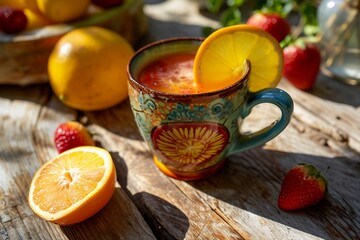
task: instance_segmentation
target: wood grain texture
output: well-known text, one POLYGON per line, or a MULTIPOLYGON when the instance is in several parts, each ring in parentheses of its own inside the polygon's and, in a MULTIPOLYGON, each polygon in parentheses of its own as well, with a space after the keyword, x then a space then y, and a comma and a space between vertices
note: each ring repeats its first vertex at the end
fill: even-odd
MULTIPOLYGON (((283 79, 280 86, 291 94, 295 102, 295 110, 290 125, 277 137, 263 146, 229 157, 224 169, 209 179, 200 181, 184 182, 168 178, 158 171, 152 161, 152 156, 146 144, 142 140, 132 119, 129 103, 125 102, 110 111, 87 114, 89 121, 95 123, 94 130, 101 135, 103 146, 119 154, 116 160, 121 172, 120 184, 132 197, 144 217, 159 239, 313 239, 356 239, 360 233, 360 207, 357 201, 360 184, 359 152, 356 148, 359 142, 357 138, 359 133, 355 126, 359 124, 356 98, 346 102, 346 96, 360 89, 334 81, 320 74, 318 84, 312 92, 298 91, 283 79), (292 166, 303 162, 312 163, 321 170, 329 182, 329 191, 327 196, 320 204, 305 210, 294 212, 283 212, 277 208, 277 199, 283 177, 292 166), (337 96, 343 93, 343 101, 331 101, 331 95, 317 97, 323 87, 329 90, 341 87, 345 88, 337 96), (355 127, 348 127, 351 121, 355 127), (107 134, 108 129, 111 133, 107 134)), ((253 111, 250 123, 245 124, 245 132, 270 122, 263 117, 275 118, 277 113, 272 106, 264 105, 253 111)))
POLYGON ((2 86, 0 90, 0 142, 0 161, 1 165, 0 172, 0 214, 1 218, 0 235, 3 239, 132 239, 154 239, 153 234, 138 210, 123 189, 119 185, 107 206, 94 216, 84 222, 72 226, 62 227, 43 221, 32 212, 27 201, 30 182, 37 169, 44 163, 54 157, 57 153, 54 147, 53 138, 55 129, 60 122, 81 118, 77 112, 64 106, 53 96, 48 84, 25 87, 2 86))
MULTIPOLYGON (((297 90, 283 78, 279 86, 290 94, 294 100, 294 114, 288 127, 278 136, 263 146, 230 156, 221 172, 206 180, 183 182, 166 177, 155 167, 148 147, 141 137, 134 122, 128 100, 106 110, 93 112, 79 112, 62 105, 53 94, 48 84, 43 84, 21 87, 2 85, 0 91, 0 239, 191 239, 360 239, 360 205, 358 201, 360 188, 360 87, 349 86, 319 74, 315 88, 308 92, 297 90), (119 186, 109 204, 95 216, 79 224, 67 227, 61 227, 44 221, 34 215, 27 203, 28 190, 32 176, 39 167, 57 154, 53 144, 53 132, 60 122, 74 119, 83 122, 93 134, 97 145, 109 150, 116 165, 119 186), (278 209, 277 200, 282 180, 286 172, 294 165, 303 162, 314 164, 328 180, 329 186, 328 196, 316 206, 295 212, 285 212, 278 209)), ((150 19, 149 35, 145 42, 168 37, 199 35, 203 26, 209 23, 182 11, 172 16, 177 5, 195 7, 193 0, 170 0, 166 1, 147 1, 146 11, 150 19)), ((243 126, 243 131, 253 131, 275 120, 280 113, 271 105, 264 104, 255 108, 243 126)), ((192 9, 191 14, 202 14, 192 9)))

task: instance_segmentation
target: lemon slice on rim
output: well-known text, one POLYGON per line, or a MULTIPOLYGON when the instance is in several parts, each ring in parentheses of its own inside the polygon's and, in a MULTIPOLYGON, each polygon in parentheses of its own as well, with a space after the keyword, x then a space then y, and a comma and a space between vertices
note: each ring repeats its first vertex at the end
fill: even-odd
POLYGON ((251 67, 249 78, 249 87, 250 91, 255 92, 267 88, 276 86, 279 82, 282 76, 283 60, 282 50, 277 40, 264 30, 256 27, 244 24, 240 24, 220 29, 211 34, 200 46, 196 54, 194 62, 194 79, 197 85, 203 89, 211 91, 224 88, 240 80, 244 73, 246 60, 249 60, 251 67))

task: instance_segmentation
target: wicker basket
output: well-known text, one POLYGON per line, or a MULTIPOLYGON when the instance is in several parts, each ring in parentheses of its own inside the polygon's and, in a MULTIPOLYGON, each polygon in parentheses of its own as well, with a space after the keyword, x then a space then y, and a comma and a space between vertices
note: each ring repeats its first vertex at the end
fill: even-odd
POLYGON ((59 24, 47 26, 37 30, 25 32, 17 35, 12 35, 0 34, 0 84, 26 85, 46 82, 48 81, 47 70, 47 62, 49 54, 59 38, 69 31, 75 28, 93 25, 100 26, 116 31, 127 39, 130 43, 135 44, 137 40, 145 34, 147 29, 147 22, 143 10, 143 1, 137 0, 126 0, 121 6, 106 10, 103 10, 94 6, 90 6, 87 16, 79 21, 67 24, 59 24))

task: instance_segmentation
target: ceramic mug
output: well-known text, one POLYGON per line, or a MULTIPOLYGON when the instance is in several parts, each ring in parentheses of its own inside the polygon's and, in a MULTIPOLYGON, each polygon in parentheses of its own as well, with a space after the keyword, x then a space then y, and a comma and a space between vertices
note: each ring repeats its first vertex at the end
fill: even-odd
POLYGON ((159 41, 148 45, 138 50, 130 61, 128 67, 128 86, 130 102, 133 114, 140 133, 151 149, 154 155, 154 162, 161 171, 167 175, 176 179, 187 180, 202 179, 210 176, 220 169, 228 155, 246 150, 264 144, 279 134, 289 123, 293 109, 293 102, 290 96, 283 90, 271 88, 256 92, 249 92, 247 82, 251 66, 242 79, 229 87, 211 92, 194 94, 174 94, 155 91, 143 85, 138 82, 139 74, 144 67, 161 57, 171 54, 196 52, 203 39, 197 38, 177 38, 159 41), (271 103, 277 106, 281 111, 281 118, 269 126, 259 131, 244 135, 240 131, 241 121, 247 117, 254 106, 261 103, 271 103))

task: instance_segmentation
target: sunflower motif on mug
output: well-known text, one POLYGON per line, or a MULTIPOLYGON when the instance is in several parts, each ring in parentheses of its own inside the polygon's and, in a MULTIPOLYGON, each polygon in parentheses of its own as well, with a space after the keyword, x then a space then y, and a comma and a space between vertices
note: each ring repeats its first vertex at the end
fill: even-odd
POLYGON ((162 156, 172 161, 183 164, 192 164, 203 163, 211 160, 221 152, 222 152, 227 145, 229 140, 229 133, 227 129, 221 125, 212 123, 176 123, 174 124, 165 124, 155 128, 152 134, 152 141, 156 150, 160 152, 162 156))

